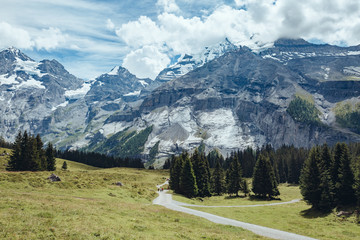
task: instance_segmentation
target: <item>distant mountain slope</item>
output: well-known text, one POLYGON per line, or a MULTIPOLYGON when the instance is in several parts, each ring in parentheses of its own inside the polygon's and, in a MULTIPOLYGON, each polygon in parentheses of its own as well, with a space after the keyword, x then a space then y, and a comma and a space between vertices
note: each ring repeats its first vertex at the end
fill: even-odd
POLYGON ((257 53, 246 47, 237 47, 228 42, 206 49, 205 53, 198 56, 183 55, 176 64, 162 71, 155 81, 137 78, 122 67, 117 67, 93 80, 86 82, 71 75, 58 62, 45 60, 37 63, 16 49, 11 48, 0 52, 0 110, 2 111, 0 132, 7 140, 14 136, 19 129, 29 129, 35 133, 40 133, 45 140, 54 142, 58 148, 79 148, 112 154, 121 154, 129 149, 131 153, 149 159, 146 155, 155 153, 158 165, 171 154, 193 149, 201 143, 205 144, 206 150, 217 149, 224 154, 249 146, 256 147, 269 143, 276 147, 286 144, 301 147, 307 147, 325 142, 330 144, 340 141, 360 141, 358 131, 360 124, 353 123, 360 114, 358 108, 360 101, 360 46, 344 47, 311 44, 303 40, 279 39, 272 47, 257 53))

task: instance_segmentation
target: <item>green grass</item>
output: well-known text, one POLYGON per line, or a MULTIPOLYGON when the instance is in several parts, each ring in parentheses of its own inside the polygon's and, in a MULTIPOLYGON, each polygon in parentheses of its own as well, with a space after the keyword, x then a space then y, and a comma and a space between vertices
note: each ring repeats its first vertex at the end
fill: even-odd
MULTIPOLYGON (((1 169, 0 174, 0 239, 266 239, 240 228, 215 224, 204 219, 189 215, 172 211, 160 206, 152 205, 152 201, 157 195, 156 190, 156 184, 163 183, 168 176, 168 171, 158 170, 143 170, 123 168, 100 169, 73 162, 67 160, 68 170, 63 172, 60 168, 64 160, 57 159, 57 171, 53 172, 62 178, 61 182, 50 182, 46 179, 52 172, 7 172, 1 169), (125 185, 121 187, 112 184, 119 181, 125 185)), ((0 157, 0 163, 7 161, 0 157)))
POLYGON ((299 192, 298 186, 293 186, 285 184, 281 184, 279 187, 280 194, 279 199, 273 200, 269 200, 259 199, 251 197, 243 197, 242 193, 239 197, 233 197, 226 194, 221 196, 213 196, 209 198, 190 199, 178 194, 173 194, 173 199, 182 202, 196 205, 217 206, 225 206, 248 205, 265 204, 272 203, 287 202, 296 199, 301 199, 302 197, 299 192))
MULTIPOLYGON (((320 239, 359 239, 360 233, 360 226, 356 224, 354 216, 344 219, 337 217, 334 212, 329 214, 322 214, 311 209, 305 202, 301 202, 285 205, 242 208, 201 208, 191 207, 191 208, 210 213, 225 217, 259 225, 277 229, 295 233, 320 239)), ((204 199, 203 205, 241 205, 267 203, 263 201, 255 202, 245 198, 238 198, 229 200, 225 199, 215 200, 222 197, 217 197, 214 199, 204 199)), ((298 187, 289 187, 285 185, 280 185, 280 189, 282 201, 287 201, 291 199, 296 199, 301 197, 298 187)), ((201 204, 199 201, 193 201, 190 203, 201 204)))

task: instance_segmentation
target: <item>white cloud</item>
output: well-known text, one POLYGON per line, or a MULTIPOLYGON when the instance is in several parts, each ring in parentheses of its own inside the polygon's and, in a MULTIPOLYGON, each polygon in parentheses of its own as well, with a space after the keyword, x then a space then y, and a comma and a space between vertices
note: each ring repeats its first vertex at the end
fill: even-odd
POLYGON ((0 22, 0 37, 1 35, 0 42, 0 48, 4 48, 12 46, 20 48, 29 49, 33 47, 34 43, 31 38, 28 32, 20 28, 12 26, 6 22, 0 22))
POLYGON ((115 29, 115 25, 112 21, 111 19, 107 19, 106 23, 106 27, 107 29, 112 31, 113 30, 115 29))
POLYGON ((136 50, 129 53, 124 59, 123 63, 123 67, 127 68, 131 72, 140 78, 148 78, 155 79, 158 74, 162 70, 170 63, 170 59, 167 55, 160 52, 157 47, 149 46, 144 47, 136 50))
POLYGON ((173 13, 180 12, 180 9, 176 3, 175 0, 158 0, 156 5, 162 7, 164 11, 164 12, 173 13))
POLYGON ((43 29, 41 32, 35 39, 36 48, 39 49, 44 49, 48 51, 52 49, 54 49, 58 47, 66 42, 66 36, 62 34, 62 32, 57 28, 51 28, 47 29, 43 29))

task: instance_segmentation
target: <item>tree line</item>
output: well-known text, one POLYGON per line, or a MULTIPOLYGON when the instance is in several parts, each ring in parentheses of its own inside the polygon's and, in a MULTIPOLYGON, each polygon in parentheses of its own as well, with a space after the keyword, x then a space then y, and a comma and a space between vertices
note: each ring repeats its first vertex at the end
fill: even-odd
MULTIPOLYGON (((302 169, 300 179, 300 189, 305 201, 312 205, 313 208, 324 212, 331 211, 333 208, 358 204, 360 207, 360 164, 358 156, 353 161, 348 146, 346 143, 337 143, 332 150, 325 144, 321 146, 316 146, 311 149, 309 156, 306 160, 302 169)), ((353 144, 352 148, 358 150, 359 144, 353 144)))
POLYGON ((88 152, 76 150, 67 150, 63 151, 59 150, 56 153, 56 157, 73 161, 86 164, 92 166, 103 168, 123 167, 136 168, 144 168, 144 164, 140 158, 130 158, 128 157, 124 158, 111 156, 99 153, 92 152, 88 152))
POLYGON ((55 163, 54 150, 53 146, 50 142, 45 149, 42 141, 39 135, 35 136, 30 134, 28 134, 26 130, 24 133, 19 132, 12 146, 12 153, 10 159, 8 163, 7 170, 12 171, 54 171, 56 168, 55 163))
MULTIPOLYGON (((239 154, 233 153, 224 161, 220 154, 216 159, 214 167, 211 171, 209 160, 212 156, 205 156, 205 153, 196 149, 193 154, 185 152, 178 156, 174 156, 166 162, 167 166, 170 162, 170 188, 177 193, 183 194, 188 197, 207 197, 213 195, 221 195, 225 193, 232 195, 238 196, 240 191, 246 195, 250 192, 248 183, 243 175, 243 170, 239 158, 239 154)), ((277 187, 278 183, 276 179, 274 170, 267 154, 260 154, 253 169, 252 190, 257 197, 266 197, 271 198, 280 194, 277 187)))

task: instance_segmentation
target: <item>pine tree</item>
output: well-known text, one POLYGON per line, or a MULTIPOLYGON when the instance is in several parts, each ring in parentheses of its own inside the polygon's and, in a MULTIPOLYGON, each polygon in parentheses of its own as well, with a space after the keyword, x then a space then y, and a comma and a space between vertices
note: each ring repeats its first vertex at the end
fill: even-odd
POLYGON ((339 190, 341 185, 340 182, 339 177, 339 173, 341 158, 343 154, 342 152, 343 148, 341 143, 337 143, 335 146, 334 153, 334 157, 333 157, 330 169, 331 173, 331 179, 334 186, 334 201, 336 205, 340 200, 339 197, 339 190))
POLYGON ((224 174, 223 168, 222 167, 220 163, 220 159, 217 159, 214 172, 213 171, 211 184, 212 186, 212 191, 218 195, 222 195, 225 191, 224 174))
POLYGON ((62 170, 67 170, 67 163, 68 162, 64 161, 62 166, 62 170))
POLYGON ((313 147, 310 152, 309 156, 304 163, 303 169, 302 169, 300 177, 300 187, 301 193, 305 201, 310 204, 316 209, 319 209, 319 203, 321 199, 320 179, 320 175, 318 165, 320 157, 318 147, 313 147))
POLYGON ((28 168, 27 170, 33 171, 37 171, 41 170, 40 155, 40 154, 37 147, 37 140, 31 135, 30 134, 29 139, 28 146, 30 154, 30 158, 26 160, 28 160, 28 168))
POLYGON ((339 181, 337 196, 338 204, 342 205, 346 205, 350 204, 355 203, 354 199, 356 199, 355 194, 353 188, 354 180, 354 176, 351 167, 350 168, 351 161, 348 148, 346 144, 342 142, 341 146, 342 150, 342 155, 340 159, 340 164, 339 173, 338 177, 339 181))
POLYGON ((182 191, 184 195, 190 198, 197 196, 198 192, 198 189, 194 172, 190 158, 187 156, 185 156, 184 163, 180 180, 180 184, 182 191))
POLYGON ((210 190, 210 174, 209 165, 205 156, 203 153, 199 153, 196 149, 195 151, 191 158, 194 170, 194 172, 198 189, 198 196, 203 197, 207 197, 211 195, 210 190))
POLYGON ((236 154, 234 154, 232 158, 232 161, 228 170, 227 177, 227 192, 230 194, 236 194, 236 196, 239 196, 238 193, 242 188, 242 172, 239 160, 238 159, 236 154))
POLYGON ((49 142, 47 147, 46 150, 46 154, 47 170, 50 171, 55 171, 56 169, 56 161, 54 156, 54 152, 53 145, 49 142))
POLYGON ((326 212, 330 211, 333 208, 334 204, 334 187, 333 183, 331 179, 330 169, 331 163, 331 156, 330 151, 327 145, 328 144, 324 144, 321 150, 321 155, 319 160, 318 167, 320 175, 320 181, 319 186, 321 193, 320 195, 319 206, 318 205, 319 210, 326 212))
POLYGON ((277 184, 274 172, 270 162, 269 158, 265 156, 261 153, 255 165, 253 176, 252 185, 252 190, 257 196, 264 197, 268 196, 270 198, 274 196, 278 196, 280 194, 278 188, 277 189, 277 184))
POLYGON ((183 160, 182 156, 177 156, 179 157, 172 156, 172 158, 171 162, 172 162, 170 170, 170 180, 169 184, 171 189, 174 190, 175 193, 181 193, 180 179, 181 177, 183 166, 183 160))
POLYGON ((355 172, 354 183, 353 187, 357 200, 357 206, 360 207, 360 158, 358 158, 355 167, 355 172))
POLYGON ((40 170, 47 170, 47 163, 45 155, 45 152, 43 148, 43 143, 39 134, 36 136, 37 150, 39 155, 40 165, 40 170))
POLYGON ((12 148, 12 153, 10 157, 10 159, 8 163, 7 170, 12 171, 16 171, 21 170, 21 165, 23 164, 21 161, 21 149, 22 133, 19 131, 12 148))

